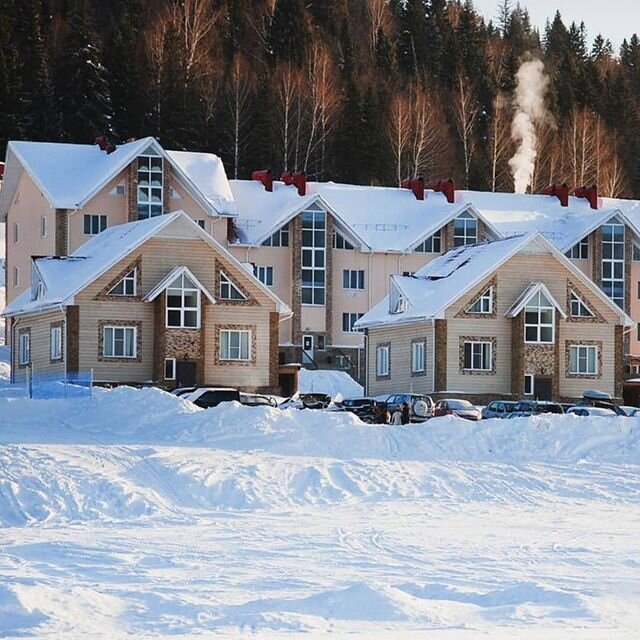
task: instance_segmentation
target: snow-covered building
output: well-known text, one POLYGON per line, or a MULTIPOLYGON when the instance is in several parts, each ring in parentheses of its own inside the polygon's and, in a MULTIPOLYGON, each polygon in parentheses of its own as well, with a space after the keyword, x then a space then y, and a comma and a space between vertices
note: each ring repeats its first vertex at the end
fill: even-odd
POLYGON ((622 397, 623 331, 633 324, 631 318, 580 269, 539 232, 452 249, 410 276, 391 276, 390 293, 358 321, 357 326, 366 329, 368 340, 367 394, 373 395, 411 390, 441 396, 464 395, 478 402, 498 397, 514 399, 529 395, 544 399, 578 399, 585 390, 595 387, 618 398, 622 397))

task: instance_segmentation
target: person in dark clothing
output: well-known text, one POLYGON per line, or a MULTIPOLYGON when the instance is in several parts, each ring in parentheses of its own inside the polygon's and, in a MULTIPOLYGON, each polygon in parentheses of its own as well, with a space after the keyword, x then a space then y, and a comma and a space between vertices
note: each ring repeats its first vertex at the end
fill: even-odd
POLYGON ((407 402, 404 402, 402 406, 402 425, 410 423, 411 417, 410 410, 409 406, 407 402))

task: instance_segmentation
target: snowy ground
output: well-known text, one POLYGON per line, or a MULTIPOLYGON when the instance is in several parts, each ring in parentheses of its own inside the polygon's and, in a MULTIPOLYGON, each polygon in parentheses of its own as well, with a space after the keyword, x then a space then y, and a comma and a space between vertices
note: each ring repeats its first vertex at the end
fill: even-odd
POLYGON ((366 427, 347 414, 241 407, 232 403, 205 412, 159 391, 120 389, 75 401, 23 401, 0 399, 0 635, 56 638, 197 637, 323 638, 327 637, 479 639, 611 639, 636 637, 639 624, 640 422, 636 419, 581 419, 573 416, 469 423, 446 417, 407 427, 366 427))

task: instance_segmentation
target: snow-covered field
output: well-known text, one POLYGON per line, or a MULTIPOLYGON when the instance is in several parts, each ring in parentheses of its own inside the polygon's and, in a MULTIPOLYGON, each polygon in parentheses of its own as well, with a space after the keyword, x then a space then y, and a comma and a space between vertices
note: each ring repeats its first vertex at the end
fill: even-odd
POLYGON ((251 637, 270 638, 306 637, 493 639, 627 639, 636 637, 640 622, 640 542, 640 423, 637 419, 556 417, 469 423, 446 417, 406 427, 365 426, 348 414, 242 407, 231 403, 205 411, 159 391, 123 389, 96 392, 94 399, 34 401, 0 399, 0 636, 63 638, 251 637))

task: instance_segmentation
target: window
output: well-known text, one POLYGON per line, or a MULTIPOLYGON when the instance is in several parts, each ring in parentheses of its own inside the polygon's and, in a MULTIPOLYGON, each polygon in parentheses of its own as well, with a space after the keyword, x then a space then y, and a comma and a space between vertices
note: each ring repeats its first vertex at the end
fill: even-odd
POLYGON ((571 292, 570 296, 571 306, 571 317, 594 317, 594 315, 579 296, 575 292, 571 292))
POLYGON ((566 254, 567 257, 575 259, 588 259, 588 239, 584 238, 579 242, 572 247, 566 254))
POLYGON ((389 314, 397 314, 402 313, 408 309, 410 305, 407 299, 400 291, 396 285, 392 281, 389 293, 389 314))
POLYGON ((619 307, 624 308, 624 226, 616 222, 611 222, 602 226, 602 288, 606 295, 612 299, 619 307))
POLYGON ((161 215, 163 211, 163 160, 160 156, 144 155, 138 158, 138 169, 137 174, 138 182, 137 203, 138 219, 145 219, 161 215))
POLYGON ((464 212, 457 217, 454 222, 454 247, 462 246, 470 244, 475 244, 477 241, 477 221, 471 214, 464 212))
POLYGON ((493 303, 493 287, 489 287, 472 305, 468 311, 469 313, 488 314, 492 313, 493 303))
POLYGON ((635 326, 637 326, 637 340, 640 341, 640 323, 639 323, 635 326))
POLYGON ((310 305, 325 305, 325 263, 326 241, 326 215, 324 211, 308 210, 302 212, 302 290, 302 303, 310 305))
POLYGON ((164 380, 176 380, 176 358, 165 358, 164 375, 164 380))
POLYGON ((525 308, 525 342, 530 343, 553 343, 554 339, 554 320, 555 310, 552 305, 543 293, 539 291, 529 300, 525 308))
POLYGON ((364 270, 343 270, 343 289, 364 289, 364 270))
POLYGON ((638 245, 634 244, 633 245, 632 260, 635 261, 640 261, 640 248, 638 245))
POLYGON ((403 271, 403 277, 413 277, 415 273, 416 272, 410 271, 403 271))
POLYGON ((20 279, 20 271, 19 267, 15 266, 13 270, 13 286, 15 287, 19 287, 20 279))
POLYGON ((200 328, 200 291, 192 281, 182 273, 170 285, 167 289, 166 320, 166 326, 169 328, 200 328))
POLYGON ((464 342, 464 369, 472 371, 492 371, 492 342, 464 342))
POLYGON ((414 248, 414 252, 423 253, 437 253, 441 252, 441 230, 439 230, 425 240, 419 244, 414 248))
POLYGON ((111 357, 136 358, 136 347, 137 327, 125 327, 105 326, 103 329, 103 355, 106 357, 111 357))
POLYGON ((62 327, 56 326, 51 328, 50 335, 50 360, 58 360, 62 359, 62 327))
POLYGON ((125 194, 125 185, 123 184, 117 184, 116 187, 115 191, 117 196, 124 196, 125 194))
POLYGON ((251 332, 247 330, 220 330, 220 360, 232 360, 247 361, 251 359, 250 346, 250 342, 251 332))
POLYGON ((345 333, 362 332, 358 329, 355 329, 353 325, 364 315, 361 313, 342 313, 342 331, 345 333))
POLYGON ((598 350, 596 346, 588 345, 570 345, 570 373, 576 375, 597 375, 597 362, 598 350))
POLYGON ((335 230, 333 238, 333 247, 337 249, 353 250, 354 246, 340 233, 335 230))
POLYGON ((41 237, 44 237, 43 238, 47 236, 48 228, 47 218, 43 215, 41 218, 41 237))
POLYGON ((205 219, 197 219, 196 222, 201 229, 205 230, 205 219))
POLYGON ((387 344, 383 346, 378 346, 376 350, 376 372, 377 376, 388 376, 390 372, 390 348, 387 344))
POLYGON ((262 246, 283 247, 289 247, 289 228, 288 224, 287 224, 277 231, 269 238, 262 242, 262 246))
POLYGON ((534 395, 534 376, 531 374, 525 374, 524 379, 524 395, 534 395))
POLYGON ((14 233, 14 242, 15 244, 19 243, 20 237, 20 231, 19 224, 15 222, 13 227, 14 233))
POLYGON ((108 295, 125 296, 136 296, 136 291, 137 271, 135 268, 128 273, 113 287, 109 290, 108 295))
POLYGON ((273 286, 273 266, 254 266, 254 274, 259 281, 265 285, 270 287, 273 286))
POLYGON ((25 332, 19 334, 19 365, 28 365, 30 362, 30 334, 25 332))
POLYGON ((413 342, 412 346, 411 369, 413 373, 419 373, 425 371, 425 349, 426 347, 425 342, 419 341, 421 342, 413 342))
POLYGON ((246 300, 245 296, 231 280, 222 272, 220 272, 220 298, 224 300, 246 300))
POLYGON ((107 215, 101 214, 85 214, 83 219, 84 223, 84 235, 96 235, 107 229, 107 215))

